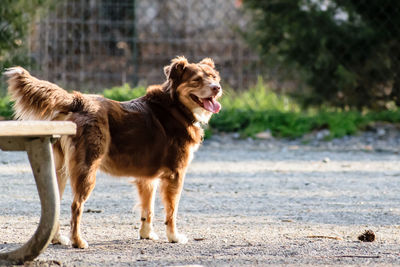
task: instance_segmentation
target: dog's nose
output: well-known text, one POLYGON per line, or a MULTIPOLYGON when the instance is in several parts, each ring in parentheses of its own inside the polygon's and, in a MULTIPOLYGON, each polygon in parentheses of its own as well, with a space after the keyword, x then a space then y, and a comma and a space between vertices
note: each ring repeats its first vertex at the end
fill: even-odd
POLYGON ((211 87, 211 89, 215 95, 219 94, 219 93, 221 90, 221 86, 216 84, 213 84, 209 87, 211 87))

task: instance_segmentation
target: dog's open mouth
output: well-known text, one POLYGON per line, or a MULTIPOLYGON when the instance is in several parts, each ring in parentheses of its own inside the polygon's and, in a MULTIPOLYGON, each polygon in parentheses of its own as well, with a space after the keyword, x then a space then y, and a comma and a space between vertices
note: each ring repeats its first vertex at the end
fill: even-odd
POLYGON ((192 99, 194 101, 203 108, 213 113, 217 113, 219 112, 221 108, 221 104, 215 99, 215 97, 204 98, 200 98, 194 95, 195 94, 190 94, 190 96, 192 99))

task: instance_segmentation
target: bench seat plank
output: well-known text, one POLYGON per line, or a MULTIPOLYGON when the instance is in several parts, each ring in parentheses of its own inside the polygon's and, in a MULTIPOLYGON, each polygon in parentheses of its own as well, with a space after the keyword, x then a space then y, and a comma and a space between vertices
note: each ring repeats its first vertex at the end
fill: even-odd
POLYGON ((40 136, 63 135, 74 135, 76 132, 76 126, 74 123, 67 121, 2 121, 0 124, 0 136, 40 136))

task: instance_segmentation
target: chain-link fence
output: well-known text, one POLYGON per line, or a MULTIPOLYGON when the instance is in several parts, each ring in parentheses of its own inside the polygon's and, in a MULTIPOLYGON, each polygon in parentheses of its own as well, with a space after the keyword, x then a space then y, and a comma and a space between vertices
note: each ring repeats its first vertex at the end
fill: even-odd
POLYGON ((190 0, 99 0, 95 1, 79 0, 61 1, 47 12, 47 16, 40 18, 30 36, 30 54, 36 69, 35 74, 42 78, 55 82, 68 89, 94 91, 126 83, 137 84, 155 84, 164 80, 162 69, 175 56, 184 55, 191 61, 198 61, 205 57, 212 57, 221 71, 223 82, 235 88, 242 88, 257 80, 259 62, 257 57, 244 43, 239 32, 246 24, 246 18, 240 6, 242 1, 232 0, 206 0, 202 1, 190 0))

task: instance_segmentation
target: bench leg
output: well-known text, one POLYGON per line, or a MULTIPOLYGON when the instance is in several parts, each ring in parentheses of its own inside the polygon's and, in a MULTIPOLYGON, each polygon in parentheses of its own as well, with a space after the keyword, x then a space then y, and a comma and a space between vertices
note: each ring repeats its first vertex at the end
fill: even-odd
POLYGON ((3 260, 14 263, 21 263, 25 261, 33 260, 35 258, 46 249, 53 237, 56 231, 56 227, 59 217, 60 208, 59 205, 60 202, 56 177, 50 137, 46 137, 25 142, 25 150, 27 151, 32 170, 34 175, 41 204, 41 216, 38 228, 30 240, 21 247, 12 251, 4 253, 0 253, 0 264, 2 259, 3 260))

